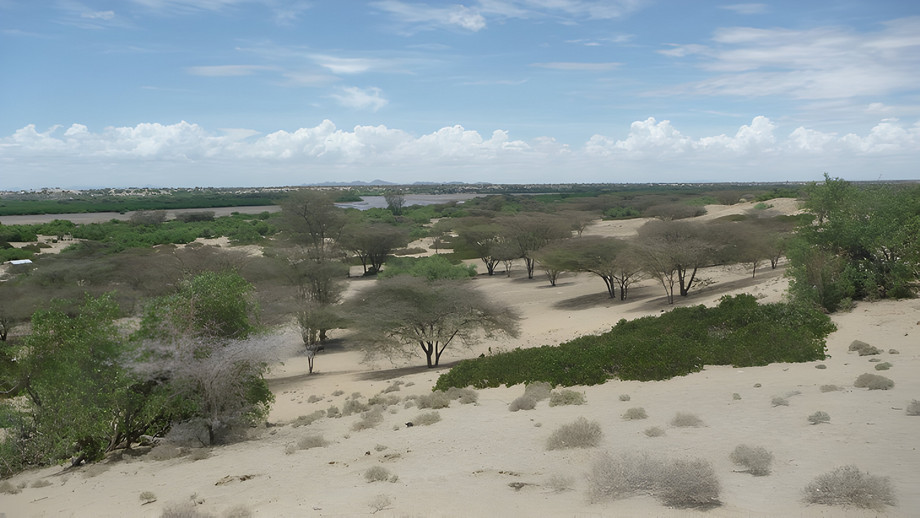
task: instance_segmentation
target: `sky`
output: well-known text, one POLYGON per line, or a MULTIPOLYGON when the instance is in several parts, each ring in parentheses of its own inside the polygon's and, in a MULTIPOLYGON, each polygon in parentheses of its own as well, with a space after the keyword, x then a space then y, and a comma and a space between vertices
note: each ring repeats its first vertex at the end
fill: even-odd
POLYGON ((0 0, 0 190, 49 188, 280 186, 349 181, 508 183, 780 182, 821 180, 824 174, 849 180, 920 180, 920 2, 900 0, 806 0, 747 3, 677 0, 370 0, 0 0))

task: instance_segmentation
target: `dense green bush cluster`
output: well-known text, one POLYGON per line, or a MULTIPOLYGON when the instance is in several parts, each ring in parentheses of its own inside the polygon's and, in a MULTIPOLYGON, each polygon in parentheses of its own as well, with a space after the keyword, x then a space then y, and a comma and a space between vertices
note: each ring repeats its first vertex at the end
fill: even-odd
POLYGON ((560 345, 516 350, 491 356, 462 361, 438 379, 435 389, 471 386, 479 388, 543 381, 563 386, 600 384, 609 379, 661 380, 701 370, 706 365, 756 366, 777 362, 802 362, 825 359, 825 338, 835 328, 827 316, 806 306, 782 303, 760 305, 752 295, 725 296, 717 307, 709 308, 703 306, 676 308, 660 316, 646 317, 628 322, 623 319, 607 333, 580 337, 560 345))

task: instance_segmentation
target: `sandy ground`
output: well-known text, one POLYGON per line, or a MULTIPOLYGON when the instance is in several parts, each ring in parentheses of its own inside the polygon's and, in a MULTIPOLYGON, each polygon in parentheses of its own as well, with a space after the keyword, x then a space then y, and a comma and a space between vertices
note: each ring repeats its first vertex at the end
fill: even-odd
MULTIPOLYGON (((307 375, 306 358, 298 351, 296 334, 290 334, 292 356, 272 368, 270 384, 277 397, 266 428, 256 430, 253 440, 212 448, 206 459, 194 460, 189 456, 157 461, 143 454, 76 469, 55 466, 23 473, 9 480, 21 493, 0 495, 0 516, 157 517, 169 504, 194 502, 197 510, 219 516, 298 517, 390 516, 397 517, 599 517, 603 516, 812 517, 920 516, 920 418, 905 415, 906 404, 920 396, 920 300, 859 303, 852 312, 833 315, 839 329, 829 337, 827 361, 737 369, 719 366, 663 382, 612 381, 599 386, 573 387, 586 395, 586 405, 549 407, 545 400, 532 411, 509 412, 508 404, 524 392, 521 386, 479 390, 478 403, 439 409, 441 421, 429 426, 405 426, 424 411, 400 403, 389 407, 382 423, 371 429, 353 431, 359 416, 320 419, 309 426, 293 427, 294 419, 334 405, 341 409, 352 392, 361 393, 363 402, 400 380, 400 389, 389 394, 401 397, 428 393, 443 369, 425 370, 421 356, 394 365, 387 361, 366 364, 345 335, 316 359, 316 374, 307 375), (720 506, 706 510, 668 508, 649 495, 593 503, 588 500, 586 474, 601 453, 646 452, 670 458, 704 458, 711 462, 721 483, 720 506), (880 512, 802 503, 802 489, 818 475, 847 464, 891 479, 899 503, 880 512), (556 428, 581 416, 601 424, 605 436, 599 448, 547 451, 544 442, 556 428), (870 358, 846 350, 855 338, 887 351, 876 357, 894 365, 882 374, 897 382, 891 391, 871 391, 852 387, 857 375, 876 372, 870 358), (739 443, 765 447, 775 456, 772 474, 760 478, 739 471, 728 456, 739 443), (677 411, 696 413, 706 424, 699 428, 675 428, 668 423, 677 411), (321 433, 328 446, 290 452, 300 438, 321 433), (396 481, 366 483, 364 473, 373 466, 386 467, 396 481), (624 420, 621 415, 632 406, 646 409, 647 420, 624 420), (830 415, 830 423, 811 426, 806 417, 821 409, 830 415), (642 432, 653 425, 666 430, 662 437, 648 437, 642 432), (789 406, 772 406, 773 396, 787 396, 789 406), (139 495, 149 490, 157 499, 146 505, 139 495), (822 393, 821 385, 837 384, 842 390, 822 393)), ((646 280, 632 289, 630 302, 608 299, 601 280, 589 275, 565 275, 554 289, 542 277, 528 280, 519 266, 510 276, 479 276, 474 282, 491 296, 518 309, 524 316, 520 338, 481 344, 471 349, 448 349, 441 361, 446 363, 492 351, 556 343, 583 334, 606 330, 620 319, 656 314, 667 308, 661 287, 646 280)), ((678 303, 711 304, 724 294, 751 293, 766 302, 782 300, 787 284, 781 269, 761 271, 755 279, 739 268, 715 268, 704 273, 714 283, 678 303)), ((626 236, 634 222, 601 223, 585 232, 626 236)), ((349 290, 359 290, 373 280, 353 279, 349 290)))

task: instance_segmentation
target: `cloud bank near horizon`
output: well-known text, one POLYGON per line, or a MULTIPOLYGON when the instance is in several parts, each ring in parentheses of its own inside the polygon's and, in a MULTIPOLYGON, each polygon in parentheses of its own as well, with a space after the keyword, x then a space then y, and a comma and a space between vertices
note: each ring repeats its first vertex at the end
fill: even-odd
POLYGON ((783 132, 769 117, 758 116, 732 134, 687 136, 668 120, 647 119, 633 122, 623 137, 596 134, 577 148, 548 137, 519 141, 500 128, 487 135, 454 124, 420 136, 382 125, 340 129, 328 119, 313 127, 264 134, 248 129, 209 130, 186 120, 174 124, 144 123, 131 127, 108 127, 94 133, 86 125, 56 126, 43 131, 30 124, 0 139, 0 161, 5 172, 0 181, 0 189, 55 187, 196 186, 276 186, 379 178, 398 183, 459 181, 464 182, 522 183, 798 181, 819 179, 824 172, 854 180, 892 180, 920 178, 915 164, 920 163, 920 120, 912 124, 895 119, 882 119, 862 134, 828 133, 800 126, 783 132))

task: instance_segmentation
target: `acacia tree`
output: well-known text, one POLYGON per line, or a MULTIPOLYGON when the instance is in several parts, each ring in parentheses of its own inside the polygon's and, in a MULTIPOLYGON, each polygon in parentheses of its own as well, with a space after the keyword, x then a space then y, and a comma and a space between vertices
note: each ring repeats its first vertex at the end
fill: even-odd
POLYGON ((478 217, 461 220, 456 226, 456 233, 461 240, 474 251, 487 268, 488 275, 494 275, 495 268, 502 261, 498 253, 503 242, 500 225, 488 218, 478 217))
POLYGON ((406 246, 409 242, 409 232, 404 228, 384 223, 349 224, 341 238, 342 246, 351 251, 358 257, 362 264, 365 275, 374 274, 380 271, 388 256, 395 249, 406 246))
POLYGON ((567 271, 573 271, 577 269, 577 264, 568 246, 568 243, 560 243, 556 242, 548 245, 533 253, 534 259, 547 276, 551 286, 555 287, 557 282, 558 276, 567 271))
POLYGON ((571 237, 571 224, 561 217, 545 214, 526 213, 504 218, 499 221, 503 229, 503 239, 515 248, 519 257, 524 259, 528 277, 532 280, 535 263, 533 253, 554 241, 571 237))
POLYGON ((394 216, 398 216, 402 214, 405 203, 405 197, 400 191, 391 189, 384 192, 384 198, 387 205, 387 209, 391 211, 394 216))
POLYGON ((610 237, 603 237, 587 236, 568 242, 569 250, 572 255, 575 268, 581 271, 589 272, 601 278, 605 285, 610 298, 616 298, 618 287, 620 300, 626 300, 629 286, 641 279, 642 265, 637 258, 633 247, 623 240, 610 237))
POLYGON ((329 250, 329 245, 334 243, 339 237, 346 223, 346 218, 343 209, 335 206, 333 198, 326 192, 308 189, 301 189, 291 194, 288 198, 281 202, 283 224, 295 242, 304 243, 311 252, 312 260, 323 261, 328 258, 329 250))
POLYGON ((438 280, 430 282, 422 278, 404 275, 380 280, 354 298, 348 305, 355 324, 360 332, 360 341, 369 355, 381 355, 409 354, 418 349, 425 353, 428 368, 437 367, 444 349, 458 343, 469 347, 482 339, 499 335, 517 336, 519 315, 512 309, 491 302, 467 280, 438 280))
POLYGON ((640 227, 638 238, 648 273, 659 280, 667 294, 669 304, 673 304, 674 288, 676 284, 681 296, 687 296, 692 287, 699 284, 701 280, 697 277, 698 269, 711 263, 717 246, 707 238, 707 231, 701 224, 694 222, 653 220, 640 227))

